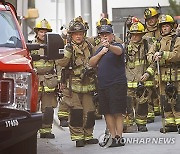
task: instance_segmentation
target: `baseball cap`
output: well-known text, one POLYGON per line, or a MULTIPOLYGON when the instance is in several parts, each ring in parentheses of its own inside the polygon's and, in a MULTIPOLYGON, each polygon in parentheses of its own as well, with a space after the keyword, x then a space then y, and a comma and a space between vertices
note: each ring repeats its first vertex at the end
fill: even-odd
POLYGON ((113 30, 111 26, 109 25, 102 25, 100 28, 98 33, 100 34, 101 33, 113 33, 113 30))

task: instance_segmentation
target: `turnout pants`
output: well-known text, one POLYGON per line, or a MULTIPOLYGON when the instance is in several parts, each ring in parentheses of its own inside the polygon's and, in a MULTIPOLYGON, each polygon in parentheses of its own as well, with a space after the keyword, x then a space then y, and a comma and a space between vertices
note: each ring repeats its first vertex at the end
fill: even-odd
POLYGON ((92 95, 89 93, 80 93, 72 92, 72 93, 71 97, 69 94, 69 90, 68 89, 64 89, 66 90, 63 90, 63 101, 66 102, 69 107, 70 114, 69 117, 69 127, 71 136, 71 140, 74 141, 80 140, 85 139, 83 140, 88 140, 93 138, 93 131, 95 123, 95 107, 92 99, 92 95))
POLYGON ((57 107, 57 102, 56 93, 54 92, 48 92, 50 93, 44 92, 39 92, 38 97, 39 103, 41 103, 41 107, 40 107, 43 114, 44 114, 43 117, 43 121, 42 128, 38 131, 41 133, 51 133, 52 131, 53 118, 54 112, 54 108, 57 107))

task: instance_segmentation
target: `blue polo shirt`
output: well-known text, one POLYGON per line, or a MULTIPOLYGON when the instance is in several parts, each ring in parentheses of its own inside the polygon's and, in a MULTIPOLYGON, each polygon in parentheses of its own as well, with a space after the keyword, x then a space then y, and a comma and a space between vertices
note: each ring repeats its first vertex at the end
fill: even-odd
MULTIPOLYGON (((107 87, 116 83, 125 84, 127 84, 127 81, 125 71, 124 51, 124 49, 123 52, 121 55, 117 55, 112 52, 109 50, 107 53, 102 56, 98 63, 98 87, 101 89, 103 89, 107 87)), ((95 54, 95 55, 99 53, 102 49, 104 47, 99 47, 101 48, 98 48, 95 54)), ((112 44, 118 46, 123 49, 123 47, 122 46, 120 43, 114 43, 112 44)))

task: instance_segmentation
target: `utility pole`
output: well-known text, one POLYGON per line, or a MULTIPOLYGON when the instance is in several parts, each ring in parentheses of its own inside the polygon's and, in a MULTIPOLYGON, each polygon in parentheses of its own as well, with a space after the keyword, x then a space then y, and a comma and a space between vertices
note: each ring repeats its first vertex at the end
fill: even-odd
POLYGON ((87 35, 90 36, 92 36, 92 20, 91 5, 91 0, 81 0, 81 13, 84 20, 88 22, 89 28, 88 32, 87 30, 87 35))
POLYGON ((75 15, 74 6, 74 0, 65 0, 65 10, 66 24, 68 27, 69 22, 73 19, 75 15))
POLYGON ((59 29, 58 14, 59 16, 59 7, 58 3, 59 5, 59 0, 56 0, 56 33, 58 33, 59 29))
POLYGON ((17 15, 20 16, 21 22, 21 26, 24 37, 26 42, 28 41, 28 34, 27 23, 27 19, 25 19, 26 14, 27 16, 28 6, 28 0, 17 0, 17 15))
POLYGON ((102 0, 102 12, 101 17, 104 18, 108 18, 107 4, 107 0, 102 0))

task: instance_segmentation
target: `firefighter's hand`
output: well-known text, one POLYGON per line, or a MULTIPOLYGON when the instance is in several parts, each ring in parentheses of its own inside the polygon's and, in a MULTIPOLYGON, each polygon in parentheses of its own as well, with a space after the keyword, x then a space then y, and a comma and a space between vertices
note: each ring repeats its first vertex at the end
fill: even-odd
POLYGON ((162 52, 156 52, 153 57, 154 62, 155 61, 159 61, 162 57, 162 52))
POLYGON ((141 76, 140 81, 142 82, 146 81, 149 77, 150 75, 147 73, 145 73, 141 76))

